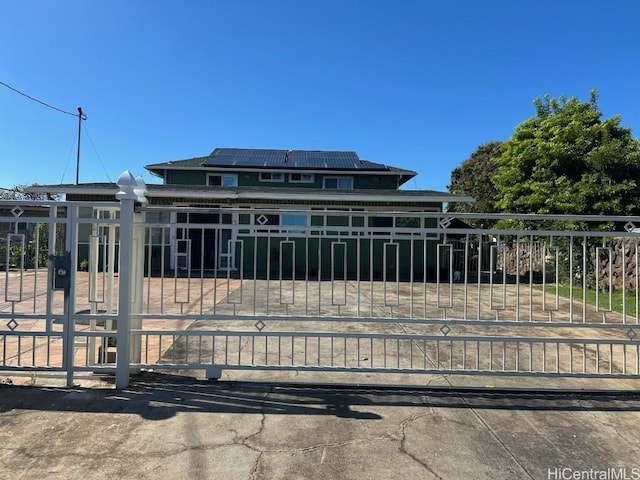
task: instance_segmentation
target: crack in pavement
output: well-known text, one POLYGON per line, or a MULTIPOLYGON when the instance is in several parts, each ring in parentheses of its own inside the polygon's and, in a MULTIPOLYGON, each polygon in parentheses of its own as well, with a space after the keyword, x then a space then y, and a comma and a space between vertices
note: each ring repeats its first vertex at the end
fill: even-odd
POLYGON ((259 477, 257 477, 258 473, 258 469, 262 458, 264 454, 264 452, 259 452, 257 456, 256 460, 249 474, 249 479, 251 480, 255 480, 259 477))
MULTIPOLYGON (((640 452, 636 443, 632 440, 631 440, 621 433, 617 426, 613 425, 609 423, 603 424, 612 429, 618 437, 619 437, 624 441, 635 451, 640 452)), ((598 421, 602 425, 601 421, 594 412, 583 405, 583 400, 578 398, 576 400, 579 406, 586 412, 598 421)))
POLYGON ((273 390, 271 386, 265 394, 261 401, 261 418, 260 425, 257 431, 243 438, 240 444, 258 453, 255 461, 249 474, 249 479, 254 480, 258 478, 258 472, 264 452, 255 446, 249 444, 250 439, 259 435, 265 430, 266 414, 264 410, 265 404, 269 396, 273 390))
POLYGON ((443 478, 439 475, 426 463, 418 458, 413 454, 407 450, 406 445, 406 429, 409 424, 419 419, 430 415, 434 415, 436 412, 431 412, 428 414, 418 415, 414 415, 404 420, 400 425, 401 429, 401 435, 399 451, 408 456, 415 462, 422 466, 426 470, 438 480, 443 480, 443 478))
POLYGON ((459 396, 464 403, 491 435, 502 447, 527 476, 529 479, 534 480, 534 478, 531 474, 506 444, 480 415, 467 401, 463 396, 459 396))
MULTIPOLYGON (((507 453, 512 459, 529 478, 533 480, 534 478, 507 445, 500 438, 497 434, 474 408, 470 405, 465 397, 459 394, 458 396, 466 406, 491 435, 507 453)), ((417 344, 417 348, 425 354, 425 357, 437 370, 438 366, 427 355, 417 344)), ((442 375, 442 377, 449 386, 454 387, 447 375, 442 375)), ((404 332, 408 333, 405 327, 398 323, 404 332)))

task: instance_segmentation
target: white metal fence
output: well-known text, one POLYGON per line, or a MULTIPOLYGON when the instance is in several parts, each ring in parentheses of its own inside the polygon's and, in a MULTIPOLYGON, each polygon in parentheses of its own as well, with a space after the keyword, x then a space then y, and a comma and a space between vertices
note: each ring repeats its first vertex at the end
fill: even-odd
POLYGON ((124 187, 119 202, 97 204, 58 202, 1 202, 0 215, 3 251, 0 311, 0 371, 52 370, 65 374, 69 382, 86 372, 115 373, 117 387, 127 386, 130 369, 201 369, 215 379, 226 369, 294 370, 489 375, 639 378, 640 366, 638 295, 638 218, 455 215, 437 213, 331 210, 287 210, 267 208, 149 207, 135 204, 139 199, 124 187), (472 228, 480 218, 492 228, 472 228))

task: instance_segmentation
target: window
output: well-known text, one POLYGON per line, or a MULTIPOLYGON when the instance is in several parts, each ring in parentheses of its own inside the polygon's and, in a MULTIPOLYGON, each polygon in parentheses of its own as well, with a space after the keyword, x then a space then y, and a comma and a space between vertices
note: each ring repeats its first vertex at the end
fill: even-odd
MULTIPOLYGON (((391 217, 373 216, 368 218, 368 226, 375 229, 388 228, 393 228, 393 218, 391 217)), ((388 235, 391 231, 373 231, 372 235, 388 235)))
POLYGON ((260 181, 267 182, 283 182, 284 180, 284 174, 282 173, 270 172, 261 172, 260 175, 260 181))
POLYGON ((281 225, 286 226, 307 226, 307 215, 303 214, 281 214, 281 225))
POLYGON ((313 183, 314 181, 314 175, 309 173, 290 173, 289 176, 289 181, 292 183, 313 183))
POLYGON ((369 217, 368 222, 368 227, 378 228, 382 227, 387 228, 393 227, 393 217, 380 217, 374 216, 376 217, 369 217))
MULTIPOLYGON (((308 224, 308 216, 305 214, 290 214, 281 214, 281 225, 288 227, 306 227, 308 224)), ((286 231, 290 234, 304 234, 305 230, 301 229, 291 228, 286 228, 286 231)))
POLYGON ((212 186, 233 187, 238 185, 237 180, 237 175, 229 174, 209 174, 207 177, 207 185, 212 186))
POLYGON ((328 189, 353 189, 353 177, 325 177, 323 183, 323 188, 328 189))
MULTIPOLYGON (((259 213, 253 215, 254 219, 254 225, 267 227, 268 226, 278 226, 280 223, 280 215, 276 214, 259 213)), ((255 230, 262 233, 267 232, 277 233, 278 229, 260 229, 255 230)))
POLYGON ((280 216, 277 214, 254 214, 254 224, 259 225, 280 225, 280 216))

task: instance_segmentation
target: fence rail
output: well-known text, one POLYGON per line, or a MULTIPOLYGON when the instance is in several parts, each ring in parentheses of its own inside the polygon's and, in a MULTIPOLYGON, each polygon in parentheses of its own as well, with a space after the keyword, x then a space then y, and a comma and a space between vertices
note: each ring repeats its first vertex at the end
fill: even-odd
POLYGON ((456 214, 417 212, 260 208, 146 207, 124 197, 121 202, 91 204, 67 202, 0 202, 0 369, 10 371, 62 371, 70 379, 84 372, 119 372, 118 385, 126 385, 130 368, 202 369, 215 378, 228 369, 394 372, 440 374, 638 378, 639 349, 639 217, 589 217, 456 214))

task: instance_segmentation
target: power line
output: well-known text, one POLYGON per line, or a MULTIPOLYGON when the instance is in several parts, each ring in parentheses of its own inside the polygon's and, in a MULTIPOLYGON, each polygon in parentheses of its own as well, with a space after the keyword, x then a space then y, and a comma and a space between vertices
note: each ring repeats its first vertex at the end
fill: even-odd
POLYGON ((101 165, 110 183, 114 183, 111 179, 101 158, 90 135, 85 123, 85 125, 83 125, 83 129, 88 138, 101 165))
POLYGON ((78 118, 78 132, 77 151, 76 174, 76 179, 75 184, 79 184, 79 174, 80 152, 80 143, 82 120, 87 120, 87 116, 83 112, 81 107, 76 108, 78 112, 77 114, 61 109, 29 95, 11 86, 4 82, 0 81, 0 84, 21 95, 44 106, 59 112, 78 118))
MULTIPOLYGON (((57 107, 51 105, 45 102, 31 96, 5 83, 0 80, 0 84, 19 94, 29 99, 59 112, 76 117, 80 115, 79 114, 66 111, 57 107)), ((86 117, 82 119, 86 119, 86 117)))

